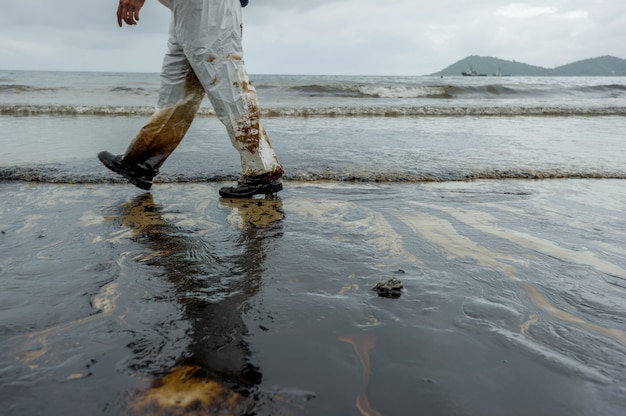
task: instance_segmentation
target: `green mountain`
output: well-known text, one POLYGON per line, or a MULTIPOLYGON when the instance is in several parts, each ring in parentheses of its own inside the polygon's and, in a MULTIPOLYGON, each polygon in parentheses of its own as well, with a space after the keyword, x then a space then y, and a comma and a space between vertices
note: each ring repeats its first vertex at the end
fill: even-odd
POLYGON ((554 71, 561 76, 626 76, 626 60, 610 56, 604 56, 602 57, 587 59, 579 61, 569 64, 557 67, 554 71))
POLYGON ((493 57, 485 57, 473 55, 461 60, 432 75, 437 76, 459 76, 464 72, 473 71, 477 75, 491 76, 496 75, 527 76, 626 76, 626 60, 610 56, 605 56, 583 60, 554 68, 546 68, 527 64, 515 61, 509 61, 493 57))

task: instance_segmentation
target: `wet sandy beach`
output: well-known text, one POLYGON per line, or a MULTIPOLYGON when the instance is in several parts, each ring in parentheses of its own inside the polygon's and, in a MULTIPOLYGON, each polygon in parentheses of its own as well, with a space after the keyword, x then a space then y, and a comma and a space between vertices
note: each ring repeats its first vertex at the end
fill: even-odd
POLYGON ((623 180, 496 180, 488 181, 403 184, 308 183, 288 182, 279 199, 232 201, 217 198, 218 183, 156 184, 149 194, 123 184, 65 185, 12 181, 0 183, 0 400, 5 415, 184 414, 332 415, 621 415, 626 407, 626 188, 623 180), (371 289, 380 279, 399 278, 404 286, 399 299, 380 297, 371 289))

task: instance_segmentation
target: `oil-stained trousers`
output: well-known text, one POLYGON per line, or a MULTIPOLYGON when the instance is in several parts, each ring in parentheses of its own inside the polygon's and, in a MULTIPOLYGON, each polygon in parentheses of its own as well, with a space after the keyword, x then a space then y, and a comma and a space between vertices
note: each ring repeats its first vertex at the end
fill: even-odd
POLYGON ((164 58, 161 74, 161 85, 157 109, 130 144, 124 155, 124 160, 147 170, 156 172, 181 141, 193 121, 205 93, 211 102, 218 118, 224 125, 233 145, 239 152, 244 176, 251 177, 265 175, 270 178, 278 178, 283 174, 283 170, 270 143, 268 136, 261 122, 256 92, 250 82, 244 66, 242 44, 242 11, 240 0, 158 0, 172 10, 167 53, 164 58))

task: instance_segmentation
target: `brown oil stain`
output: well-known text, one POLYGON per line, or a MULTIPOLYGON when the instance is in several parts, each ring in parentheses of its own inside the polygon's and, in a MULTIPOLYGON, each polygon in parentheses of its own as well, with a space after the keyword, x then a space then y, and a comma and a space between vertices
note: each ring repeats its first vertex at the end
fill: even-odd
MULTIPOLYGON (((38 368, 37 361, 49 353, 49 340, 77 327, 88 324, 94 321, 109 317, 117 313, 116 319, 123 323, 128 310, 119 310, 118 301, 121 295, 120 282, 123 278, 125 268, 124 263, 131 253, 125 253, 116 261, 121 272, 118 279, 103 286, 98 294, 91 299, 91 305, 96 312, 77 320, 61 324, 39 331, 25 335, 26 340, 20 348, 22 352, 17 354, 18 360, 25 364, 29 364, 32 369, 38 368)), ((122 224, 129 229, 122 234, 122 237, 131 238, 142 234, 151 227, 163 225, 163 219, 154 209, 153 198, 149 197, 121 205, 120 209, 127 214, 122 216, 122 224)), ((116 219, 120 217, 103 217, 104 221, 116 219)), ((162 255, 167 253, 150 253, 150 256, 162 255)), ((70 377, 69 380, 75 379, 70 377)))
POLYGON ((240 61, 243 59, 242 56, 234 54, 228 54, 226 58, 227 60, 231 60, 240 61))
POLYGON ((24 352, 16 355, 19 361, 25 364, 30 364, 31 369, 39 368, 35 362, 40 359, 49 352, 48 344, 50 338, 60 336, 64 333, 76 327, 87 324, 95 320, 110 316, 114 313, 117 308, 117 301, 121 294, 119 290, 119 282, 111 282, 103 287, 101 292, 93 298, 92 305, 98 312, 77 320, 61 324, 44 330, 31 333, 26 336, 26 342, 20 347, 24 352))
POLYGON ((185 83, 185 96, 173 106, 158 109, 148 120, 130 144, 124 155, 124 160, 130 163, 135 163, 144 168, 157 171, 164 162, 180 143, 191 125, 205 95, 204 89, 194 72, 190 70, 187 75, 185 83))
POLYGON ((539 321, 539 318, 537 314, 531 314, 525 322, 520 325, 520 332, 524 335, 530 337, 529 332, 530 327, 535 324, 539 321))
POLYGON ((452 215, 456 218, 473 227, 499 237, 509 240, 526 248, 539 251, 553 257, 563 259, 592 267, 607 274, 626 278, 626 269, 610 262, 600 259, 592 252, 588 250, 582 250, 576 251, 567 249, 559 246, 553 242, 533 236, 529 234, 515 230, 503 228, 497 225, 497 220, 492 214, 474 210, 456 210, 448 208, 442 208, 443 211, 452 215))
MULTIPOLYGON (((239 88, 244 98, 244 104, 246 107, 246 117, 239 121, 235 131, 235 140, 241 144, 240 149, 254 155, 258 152, 261 140, 264 140, 267 147, 272 148, 268 135, 261 122, 261 117, 256 90, 250 82, 245 76, 241 76, 241 78, 232 84, 237 88, 239 88)), ((280 177, 284 172, 279 163, 273 170, 273 176, 280 177)))
POLYGON ((342 295, 351 291, 358 292, 360 287, 359 283, 354 283, 356 278, 356 274, 352 274, 348 276, 349 283, 348 284, 344 284, 337 294, 342 295))
POLYGON ((65 380, 68 381, 79 380, 85 378, 89 376, 89 373, 75 373, 68 375, 65 380))
POLYGON ((249 413, 253 405, 253 401, 234 391, 224 384, 205 376, 201 368, 197 366, 180 366, 175 368, 168 374, 155 382, 151 388, 135 397, 129 405, 130 415, 154 416, 161 415, 175 415, 196 416, 213 415, 217 416, 244 415, 249 413))
POLYGON ((248 81, 240 81, 236 84, 241 88, 243 94, 248 95, 247 104, 247 118, 240 122, 236 131, 236 140, 242 144, 242 150, 254 154, 258 151, 261 135, 266 136, 267 134, 260 122, 260 111, 256 96, 256 92, 248 81))
POLYGON ((15 230, 16 234, 19 234, 32 231, 35 227, 39 226, 41 220, 47 220, 47 217, 41 214, 36 214, 32 215, 27 215, 25 218, 25 224, 21 227, 19 229, 15 230))
POLYGON ((251 83, 243 66, 243 61, 241 56, 233 54, 228 54, 225 60, 231 69, 229 71, 230 82, 233 87, 232 93, 237 107, 237 114, 223 114, 220 119, 227 127, 233 146, 239 150, 243 169, 246 176, 255 176, 267 173, 271 179, 279 178, 284 174, 284 170, 276 158, 268 135, 261 121, 261 115, 256 90, 251 83))
POLYGON ((360 360, 363 368, 363 376, 361 386, 356 402, 356 406, 362 416, 381 416, 381 413, 371 407, 367 394, 367 390, 369 383, 371 371, 369 351, 375 347, 377 340, 375 335, 370 333, 359 333, 340 337, 339 338, 340 341, 351 344, 360 360))
POLYGON ((343 230, 335 237, 338 241, 344 239, 347 234, 356 233, 363 236, 362 244, 375 246, 381 258, 385 259, 384 266, 389 268, 389 263, 404 262, 415 264, 423 264, 422 260, 418 258, 406 249, 403 237, 401 236, 380 212, 359 207, 351 202, 322 199, 293 198, 286 201, 286 207, 300 216, 314 218, 322 227, 337 228, 343 230))
MULTIPOLYGON (((473 258, 479 265, 500 270, 508 277, 524 289, 535 304, 554 318, 571 323, 611 338, 626 346, 626 331, 614 328, 608 328, 588 321, 553 305, 546 296, 542 294, 533 286, 516 275, 514 264, 523 264, 524 260, 517 256, 505 253, 501 253, 483 247, 466 237, 459 234, 450 222, 441 218, 425 213, 416 212, 409 214, 398 214, 399 218, 415 232, 421 234, 430 241, 443 248, 449 253, 447 258, 473 258)), ((449 213, 450 210, 441 209, 449 213)))

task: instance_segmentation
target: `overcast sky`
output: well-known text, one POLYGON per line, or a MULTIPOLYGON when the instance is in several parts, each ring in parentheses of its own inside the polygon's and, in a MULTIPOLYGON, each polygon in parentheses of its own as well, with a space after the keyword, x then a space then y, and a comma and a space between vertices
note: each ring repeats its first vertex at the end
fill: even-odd
MULTIPOLYGON (((545 0, 531 1, 475 0, 251 0, 244 10, 244 44, 247 69, 252 74, 419 75, 436 72, 469 55, 491 56, 546 67, 552 67, 606 54, 626 59, 626 0, 545 0)), ((169 11, 156 0, 146 0, 138 26, 119 28, 116 21, 117 0, 0 0, 0 69, 20 69, 158 72, 166 42, 169 11)))

